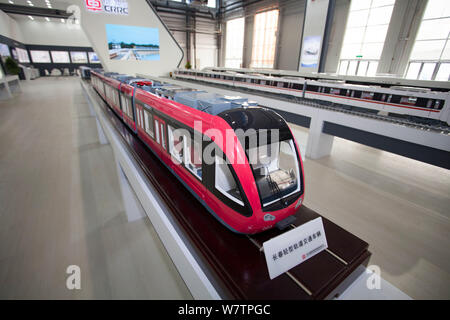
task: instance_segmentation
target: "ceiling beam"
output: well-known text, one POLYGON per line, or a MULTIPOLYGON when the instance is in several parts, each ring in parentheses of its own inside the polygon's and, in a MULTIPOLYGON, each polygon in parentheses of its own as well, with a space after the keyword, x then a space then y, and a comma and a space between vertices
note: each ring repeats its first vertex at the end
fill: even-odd
POLYGON ((66 12, 66 11, 62 10, 46 8, 34 7, 0 3, 0 10, 4 11, 5 13, 16 14, 35 16, 47 17, 51 18, 68 19, 72 14, 66 12))

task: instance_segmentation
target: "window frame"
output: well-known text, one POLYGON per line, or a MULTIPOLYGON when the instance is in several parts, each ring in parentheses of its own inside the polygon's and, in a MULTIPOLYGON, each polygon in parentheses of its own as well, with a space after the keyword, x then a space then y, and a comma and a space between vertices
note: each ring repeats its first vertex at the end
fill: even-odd
POLYGON ((432 81, 450 81, 450 73, 447 80, 436 80, 436 77, 438 73, 441 66, 441 65, 450 63, 450 60, 410 60, 406 69, 404 76, 405 79, 411 80, 432 81), (421 74, 423 70, 424 64, 426 64, 427 63, 435 63, 435 65, 431 79, 423 80, 420 79, 421 74), (416 77, 415 78, 407 77, 409 71, 411 67, 412 66, 410 65, 415 63, 420 63, 420 67, 416 77))
MULTIPOLYGON (((378 63, 377 68, 378 69, 379 64, 384 48, 388 34, 389 27, 392 21, 392 15, 394 8, 396 4, 396 0, 391 4, 382 5, 378 6, 374 4, 373 0, 368 8, 358 9, 352 11, 352 3, 350 3, 349 13, 347 20, 343 39, 342 40, 343 43, 341 49, 339 57, 339 62, 338 67, 336 73, 340 75, 348 75, 349 68, 351 63, 352 62, 356 61, 357 65, 355 70, 355 74, 349 75, 350 76, 368 77, 376 75, 376 70, 374 75, 367 75, 369 70, 372 63, 378 63), (346 43, 345 43, 346 36, 350 29, 355 29, 357 28, 364 28, 363 34, 360 42, 351 43, 347 43, 351 45, 359 46, 359 50, 358 55, 361 55, 361 59, 357 56, 351 58, 349 57, 343 57, 343 54, 346 43), (380 24, 369 24, 369 20, 372 10, 376 10, 385 7, 392 7, 391 15, 387 24, 382 23, 380 24), (383 26, 387 26, 386 34, 382 42, 377 41, 373 42, 366 41, 366 36, 369 28, 376 27, 380 27, 383 26), (358 26, 350 26, 350 16, 352 12, 365 11, 363 10, 368 10, 367 20, 364 25, 358 26), (365 58, 362 56, 364 49, 363 49, 365 45, 369 45, 372 44, 382 44, 382 47, 379 58, 365 58), (361 62, 366 62, 367 60, 368 64, 367 67, 363 75, 358 75, 361 62), (346 61, 348 63, 345 74, 340 72, 341 64, 346 61)), ((350 0, 353 1, 359 1, 357 0, 350 0)))
POLYGON ((258 12, 254 15, 253 38, 251 47, 252 51, 250 65, 251 68, 265 68, 272 69, 274 68, 277 54, 277 48, 280 19, 280 11, 277 7, 276 9, 258 12), (262 58, 260 61, 255 47, 259 44, 261 47, 261 52, 265 52, 268 51, 267 46, 272 47, 271 41, 268 41, 269 37, 267 33, 272 30, 274 31, 273 40, 273 60, 265 59, 262 58), (276 25, 270 28, 266 27, 267 23, 267 19, 264 24, 262 23, 262 28, 256 29, 260 26, 256 22, 258 15, 267 14, 273 12, 277 12, 276 19, 276 25), (271 65, 264 65, 264 61, 271 61, 271 65), (262 41, 260 45, 257 41, 258 37, 262 41), (264 32, 260 35, 256 33, 264 32))
MULTIPOLYGON (((444 56, 445 50, 450 44, 450 27, 448 28, 447 37, 445 38, 431 38, 417 39, 424 22, 440 20, 448 20, 450 16, 425 17, 428 7, 432 0, 427 0, 429 1, 424 11, 424 15, 421 20, 419 28, 417 30, 413 46, 412 46, 408 62, 407 68, 405 68, 404 78, 408 79, 419 80, 423 70, 426 63, 435 63, 435 65, 431 79, 423 80, 421 81, 446 81, 444 80, 436 80, 436 77, 439 71, 442 64, 450 63, 450 58, 445 59, 444 56), (427 41, 444 41, 444 45, 440 53, 439 58, 432 59, 412 57, 417 43, 420 42, 425 42, 427 41), (413 63, 419 63, 421 64, 416 78, 407 78, 408 74, 413 63)), ((448 82, 450 79, 450 74, 447 80, 448 82)))

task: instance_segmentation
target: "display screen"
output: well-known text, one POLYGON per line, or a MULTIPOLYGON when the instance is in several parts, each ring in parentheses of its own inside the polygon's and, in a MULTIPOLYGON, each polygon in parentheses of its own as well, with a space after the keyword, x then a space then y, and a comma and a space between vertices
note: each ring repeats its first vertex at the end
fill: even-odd
POLYGON ((30 52, 33 63, 51 63, 51 61, 49 51, 31 50, 30 52))
POLYGON ((106 24, 106 29, 109 54, 111 60, 160 60, 160 55, 159 30, 156 28, 152 28, 133 26, 106 24))
POLYGON ((75 52, 70 52, 70 56, 71 56, 72 63, 88 63, 87 54, 86 52, 77 52, 73 51, 75 52))
POLYGON ((51 55, 52 57, 53 63, 70 63, 69 53, 66 51, 51 51, 51 55))
POLYGON ((94 52, 90 52, 88 53, 89 57, 89 62, 92 63, 100 63, 100 61, 96 53, 94 52))
POLYGON ((0 56, 6 57, 11 55, 10 54, 10 53, 8 45, 1 43, 0 44, 0 56))
POLYGON ((17 60, 21 63, 30 63, 30 59, 27 50, 20 48, 16 48, 17 56, 17 60))

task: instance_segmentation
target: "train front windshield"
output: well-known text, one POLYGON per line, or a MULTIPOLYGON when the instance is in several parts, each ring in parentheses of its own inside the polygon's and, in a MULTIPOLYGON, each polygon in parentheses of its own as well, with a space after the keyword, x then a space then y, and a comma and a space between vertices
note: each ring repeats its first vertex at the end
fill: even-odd
POLYGON ((253 171, 262 202, 263 207, 267 206, 281 199, 300 191, 301 187, 300 165, 293 139, 289 139, 269 144, 247 149, 248 158, 253 171))

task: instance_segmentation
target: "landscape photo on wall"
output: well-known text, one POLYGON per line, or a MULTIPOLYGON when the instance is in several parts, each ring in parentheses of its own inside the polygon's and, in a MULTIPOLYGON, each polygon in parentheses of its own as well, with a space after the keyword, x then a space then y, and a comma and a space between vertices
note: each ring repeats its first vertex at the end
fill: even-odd
POLYGON ((108 24, 106 24, 106 30, 109 54, 111 60, 160 60, 160 53, 159 32, 158 28, 152 28, 135 26, 108 24))

